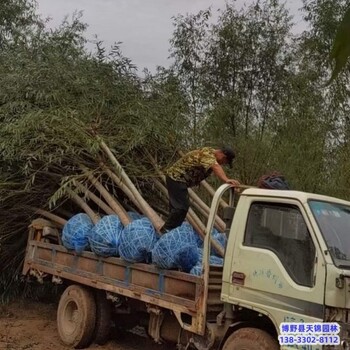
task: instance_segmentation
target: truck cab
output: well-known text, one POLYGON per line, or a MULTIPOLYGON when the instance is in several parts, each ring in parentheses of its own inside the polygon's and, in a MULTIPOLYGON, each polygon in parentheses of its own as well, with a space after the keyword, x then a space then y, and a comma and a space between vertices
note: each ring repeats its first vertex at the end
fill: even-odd
MULTIPOLYGON (((350 279, 350 203, 336 198, 294 191, 265 190, 252 188, 244 191, 241 195, 236 208, 230 232, 225 255, 221 298, 223 302, 229 305, 228 309, 234 321, 227 331, 231 336, 240 329, 246 327, 262 329, 276 339, 280 333, 280 325, 284 322, 298 323, 329 322, 337 322, 341 328, 339 345, 325 347, 321 344, 283 344, 280 349, 349 349, 350 331, 349 317, 350 279)), ((223 342, 227 342, 227 333, 223 342)))

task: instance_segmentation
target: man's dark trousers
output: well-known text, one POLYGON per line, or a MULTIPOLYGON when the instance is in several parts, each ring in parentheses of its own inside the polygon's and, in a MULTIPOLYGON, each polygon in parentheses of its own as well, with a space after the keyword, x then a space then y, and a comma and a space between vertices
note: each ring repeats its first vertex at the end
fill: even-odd
POLYGON ((168 191, 169 199, 169 215, 162 229, 169 231, 181 225, 185 219, 189 208, 189 198, 188 189, 186 183, 174 180, 167 176, 166 177, 166 182, 168 191))

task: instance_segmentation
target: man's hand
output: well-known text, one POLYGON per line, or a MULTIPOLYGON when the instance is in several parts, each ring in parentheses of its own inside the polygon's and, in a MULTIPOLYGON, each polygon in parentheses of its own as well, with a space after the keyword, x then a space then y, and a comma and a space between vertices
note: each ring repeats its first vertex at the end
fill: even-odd
POLYGON ((237 186, 240 186, 240 182, 237 180, 233 179, 229 179, 225 182, 228 184, 232 186, 233 188, 234 186, 234 192, 238 194, 242 193, 241 192, 241 188, 237 186))
POLYGON ((228 179, 226 182, 226 183, 231 185, 235 187, 240 185, 240 182, 238 180, 232 179, 228 179))

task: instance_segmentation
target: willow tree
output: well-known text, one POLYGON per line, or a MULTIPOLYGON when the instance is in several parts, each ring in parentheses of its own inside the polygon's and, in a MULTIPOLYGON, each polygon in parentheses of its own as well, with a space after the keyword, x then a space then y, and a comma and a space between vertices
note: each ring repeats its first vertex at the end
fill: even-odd
POLYGON ((85 51, 85 25, 79 16, 74 15, 70 21, 66 20, 55 30, 48 29, 43 21, 33 13, 33 21, 21 22, 23 15, 26 19, 34 8, 34 2, 13 1, 13 21, 22 23, 23 27, 13 33, 4 25, 6 31, 2 38, 4 45, 0 53, 0 82, 3 87, 0 92, 0 232, 0 272, 7 271, 0 282, 1 291, 8 288, 8 284, 19 276, 25 246, 27 227, 34 215, 33 208, 45 209, 58 213, 75 213, 81 210, 71 198, 79 199, 81 187, 87 184, 92 175, 103 180, 111 194, 128 202, 127 197, 104 172, 105 161, 111 168, 115 164, 100 146, 105 143, 141 191, 145 187, 144 196, 152 199, 153 194, 146 185, 155 172, 153 166, 145 161, 144 149, 163 157, 173 154, 180 135, 184 108, 181 104, 181 92, 177 93, 176 81, 161 82, 161 74, 145 81, 139 77, 131 60, 124 56, 117 44, 109 51, 104 49, 102 43, 97 43, 96 52, 91 54, 85 51), (17 11, 17 5, 23 5, 22 11, 17 11))
POLYGON ((304 0, 304 17, 310 26, 310 30, 304 34, 301 40, 301 44, 305 58, 317 73, 318 84, 323 92, 323 105, 328 114, 330 125, 327 136, 328 149, 325 155, 325 161, 329 165, 325 173, 324 190, 328 193, 349 199, 350 194, 349 189, 350 179, 348 170, 349 164, 350 116, 350 105, 348 100, 349 92, 349 82, 350 74, 349 65, 346 61, 346 44, 341 42, 348 37, 347 21, 349 17, 348 2, 341 0, 332 1, 324 0, 320 1, 304 0), (345 69, 339 74, 341 68, 345 69))
MULTIPOLYGON (((209 21, 209 13, 203 11, 196 15, 176 18, 176 28, 172 42, 172 53, 176 60, 175 67, 180 78, 188 91, 197 98, 197 103, 202 109, 201 144, 234 144, 238 154, 237 168, 242 182, 251 183, 263 170, 271 153, 271 141, 274 132, 271 125, 276 111, 281 102, 281 93, 286 88, 290 73, 290 64, 292 52, 290 45, 292 39, 290 34, 291 22, 288 12, 284 6, 277 1, 264 1, 240 10, 236 9, 235 4, 229 4, 222 10, 216 24, 209 21), (189 45, 196 40, 196 46, 189 45)), ((196 118, 192 113, 188 117, 196 118)))
POLYGON ((188 107, 187 120, 189 124, 187 145, 190 147, 200 144, 205 140, 205 134, 203 137, 202 130, 205 116, 205 112, 208 104, 204 97, 203 84, 203 79, 205 72, 206 53, 210 38, 209 25, 211 16, 211 12, 209 8, 208 10, 203 10, 196 14, 186 16, 180 15, 174 18, 174 32, 170 42, 171 43, 170 56, 175 60, 172 69, 176 73, 178 78, 181 83, 183 91, 186 97, 188 107))

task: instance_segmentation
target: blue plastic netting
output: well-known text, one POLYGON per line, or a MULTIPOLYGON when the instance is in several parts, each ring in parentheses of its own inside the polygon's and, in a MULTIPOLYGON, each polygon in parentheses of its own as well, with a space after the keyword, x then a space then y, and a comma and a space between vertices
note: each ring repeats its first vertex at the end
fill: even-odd
MULTIPOLYGON (((199 258, 197 264, 190 270, 190 274, 196 275, 199 276, 202 274, 202 265, 203 253, 203 249, 199 248, 198 249, 198 254, 199 258)), ((216 265, 223 266, 223 262, 224 262, 223 258, 218 257, 214 255, 211 255, 209 259, 209 264, 212 265, 216 265)))
POLYGON ((202 245, 203 243, 202 239, 199 235, 194 229, 188 222, 183 222, 182 225, 171 231, 169 233, 173 231, 179 230, 180 233, 181 231, 181 241, 192 243, 196 245, 198 247, 202 245))
POLYGON ((132 211, 128 211, 127 213, 130 218, 132 221, 140 219, 146 217, 136 212, 132 211))
POLYGON ((93 252, 98 255, 106 257, 111 256, 117 256, 118 252, 120 237, 122 231, 124 227, 117 215, 108 215, 99 220, 98 222, 92 230, 89 239, 90 247, 93 252))
MULTIPOLYGON (((212 238, 219 242, 219 243, 225 250, 226 246, 227 240, 226 234, 220 232, 215 228, 213 228, 211 232, 212 238)), ((200 234, 196 233, 198 237, 198 247, 203 248, 203 245, 204 243, 202 239, 199 235, 200 234)), ((213 254, 218 255, 217 251, 212 247, 210 253, 213 254)), ((196 232, 195 230, 194 232, 196 232)))
MULTIPOLYGON (((217 241, 225 250, 227 242, 227 238, 226 234, 220 232, 214 228, 212 231, 212 235, 213 239, 217 241)), ((212 247, 211 250, 211 254, 213 255, 220 256, 218 252, 212 247)))
POLYGON ((64 226, 62 234, 62 242, 64 246, 68 249, 74 250, 79 253, 89 248, 89 241, 88 239, 94 226, 93 223, 87 214, 83 213, 75 215, 71 218, 68 221, 64 226))
POLYGON ((192 236, 193 236, 196 243, 198 247, 204 246, 203 245, 203 241, 201 237, 195 230, 188 222, 183 222, 181 226, 181 230, 186 230, 186 232, 192 236))
POLYGON ((122 232, 120 239, 119 252, 120 256, 125 260, 129 262, 150 262, 151 251, 158 240, 158 236, 152 224, 148 218, 143 218, 134 221, 127 225, 122 232))
POLYGON ((180 226, 163 235, 156 244, 152 252, 152 262, 160 268, 167 269, 173 269, 177 268, 187 272, 189 272, 193 266, 198 262, 198 240, 197 235, 191 226, 185 223, 180 226))
POLYGON ((197 276, 201 276, 202 272, 202 264, 200 263, 198 263, 190 270, 190 274, 197 276))
MULTIPOLYGON (((210 255, 209 262, 210 265, 223 265, 223 258, 219 257, 215 255, 210 255)), ((198 248, 198 251, 199 261, 202 262, 203 256, 203 250, 202 248, 198 248)))

